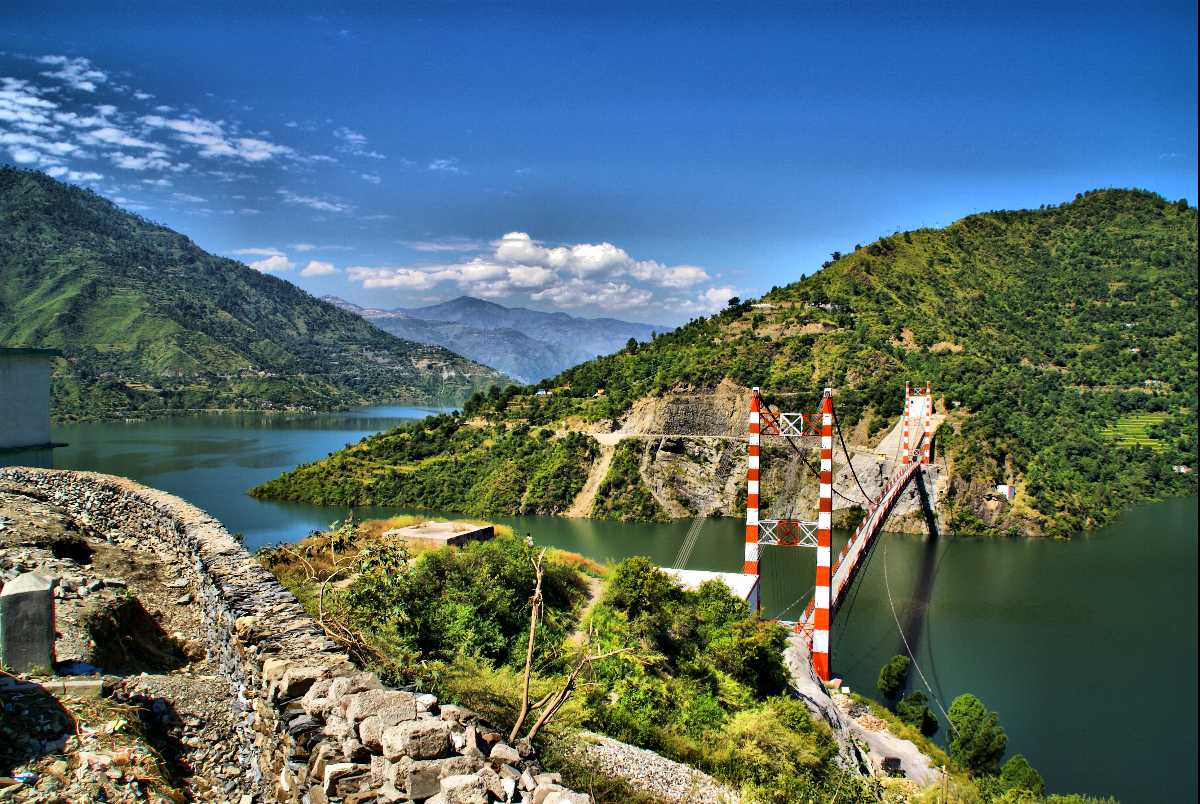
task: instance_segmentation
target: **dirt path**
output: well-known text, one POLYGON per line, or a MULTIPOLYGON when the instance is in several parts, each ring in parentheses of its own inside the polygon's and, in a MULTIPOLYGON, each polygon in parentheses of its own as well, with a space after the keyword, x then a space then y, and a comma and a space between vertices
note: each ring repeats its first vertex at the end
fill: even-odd
POLYGON ((564 512, 564 516, 580 518, 589 516, 601 484, 608 473, 615 451, 615 442, 609 443, 601 441, 599 457, 592 467, 584 486, 577 495, 568 509, 564 512))

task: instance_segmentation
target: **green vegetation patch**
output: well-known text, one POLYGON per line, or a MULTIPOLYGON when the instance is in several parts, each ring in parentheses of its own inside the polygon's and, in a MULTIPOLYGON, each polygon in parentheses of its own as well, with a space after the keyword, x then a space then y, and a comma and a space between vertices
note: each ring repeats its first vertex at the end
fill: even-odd
POLYGON ((462 414, 444 414, 371 436, 325 460, 304 465, 249 491, 255 496, 325 505, 383 505, 454 510, 476 515, 555 514, 567 508, 583 486, 598 449, 593 438, 573 432, 558 438, 549 430, 525 425, 481 427, 470 426, 462 414))
POLYGON ((1120 446, 1127 446, 1131 447, 1144 446, 1159 452, 1163 451, 1167 446, 1162 439, 1154 437, 1153 432, 1157 432, 1157 428, 1167 422, 1170 416, 1165 412, 1130 414, 1122 416, 1100 431, 1101 436, 1120 446))
POLYGON ((621 441, 617 446, 607 474, 600 485, 591 513, 592 517, 603 519, 655 521, 664 521, 670 518, 646 486, 642 478, 639 466, 640 453, 647 447, 635 438, 621 441))

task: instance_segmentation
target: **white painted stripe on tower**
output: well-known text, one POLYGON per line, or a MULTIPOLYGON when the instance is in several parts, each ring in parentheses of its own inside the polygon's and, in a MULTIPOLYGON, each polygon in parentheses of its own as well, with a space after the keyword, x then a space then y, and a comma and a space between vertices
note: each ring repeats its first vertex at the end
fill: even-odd
POLYGON ((820 609, 828 609, 830 605, 830 588, 826 586, 819 586, 815 588, 815 608, 820 609))
POLYGON ((812 653, 820 653, 827 654, 829 651, 829 636, 828 631, 818 629, 813 632, 812 653))
POLYGON ((746 522, 747 525, 759 525, 758 512, 758 508, 748 508, 746 522))
POLYGON ((760 468, 759 464, 760 456, 754 455, 748 457, 748 469, 758 469, 760 468))
POLYGON ((759 446, 760 442, 760 437, 758 433, 751 433, 748 437, 748 441, 749 445, 759 446))
POLYGON ((821 483, 819 485, 819 492, 821 497, 832 497, 832 488, 831 484, 821 483))
POLYGON ((744 561, 757 561, 759 556, 759 547, 757 543, 753 542, 746 542, 744 552, 744 561))
POLYGON ((817 566, 830 566, 831 562, 831 548, 819 546, 816 549, 816 560, 817 566))
POLYGON ((749 423, 760 423, 760 413, 757 411, 751 411, 749 417, 749 423))
POLYGON ((759 494, 759 481, 755 480, 749 480, 747 483, 747 490, 748 494, 759 494))
POLYGON ((832 471, 832 458, 824 458, 820 460, 820 469, 823 471, 832 471))
POLYGON ((821 441, 820 448, 823 450, 832 450, 833 446, 832 440, 832 436, 822 436, 821 441))
POLYGON ((818 528, 826 530, 831 529, 831 512, 818 512, 818 528))

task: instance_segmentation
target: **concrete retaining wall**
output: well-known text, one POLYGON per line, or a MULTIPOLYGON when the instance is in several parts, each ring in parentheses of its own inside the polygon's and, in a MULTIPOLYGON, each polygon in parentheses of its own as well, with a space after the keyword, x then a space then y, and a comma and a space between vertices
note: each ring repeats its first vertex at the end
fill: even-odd
POLYGON ((183 566, 201 594, 207 649, 232 687, 239 716, 237 757, 254 792, 269 800, 316 804, 332 799, 373 801, 423 800, 449 785, 473 789, 480 784, 486 800, 511 800, 523 788, 530 799, 537 788, 546 804, 589 800, 565 789, 539 771, 528 750, 507 746, 469 711, 449 706, 438 708, 435 697, 386 689, 373 674, 357 671, 347 656, 304 611, 296 599, 244 550, 217 520, 179 498, 120 477, 92 473, 11 467, 0 469, 0 478, 30 489, 90 527, 183 566))

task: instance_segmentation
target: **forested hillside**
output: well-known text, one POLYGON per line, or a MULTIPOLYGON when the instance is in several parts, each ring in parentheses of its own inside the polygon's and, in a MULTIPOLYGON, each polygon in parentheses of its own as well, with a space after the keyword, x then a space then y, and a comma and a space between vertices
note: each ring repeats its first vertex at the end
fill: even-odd
POLYGON ((260 273, 238 262, 209 254, 181 235, 122 210, 95 194, 36 173, 0 167, 0 345, 57 347, 66 355, 56 368, 53 385, 53 414, 60 419, 198 408, 328 408, 389 399, 456 403, 478 389, 503 380, 502 375, 441 348, 400 340, 278 278, 260 273))
MULTIPOLYGON (((1136 500, 1195 489, 1197 425, 1197 216, 1185 203, 1134 190, 1098 190, 1061 205, 972 215, 946 227, 895 234, 837 255, 806 280, 768 292, 758 303, 734 301, 726 310, 618 354, 584 363, 534 387, 472 398, 463 414, 430 430, 417 424, 402 434, 415 445, 437 438, 463 438, 471 429, 566 428, 595 421, 617 426, 637 400, 678 391, 714 389, 724 378, 774 394, 796 392, 815 401, 824 385, 834 387, 842 424, 876 435, 898 415, 904 381, 932 381, 939 408, 950 415, 936 447, 954 474, 947 505, 952 529, 962 533, 984 532, 983 520, 1028 532, 1063 536, 1105 521, 1136 500), (998 519, 988 515, 987 493, 1001 481, 1018 485, 1018 501, 998 519)), ((392 464, 383 446, 395 435, 378 437, 266 484, 259 493, 290 499, 312 499, 318 488, 341 482, 342 502, 392 502, 388 495, 374 493, 369 476, 382 469, 418 475, 438 468, 415 463, 392 464)), ((465 497, 449 507, 476 508, 479 501, 465 497)), ((496 450, 509 450, 506 440, 493 440, 496 450)))

